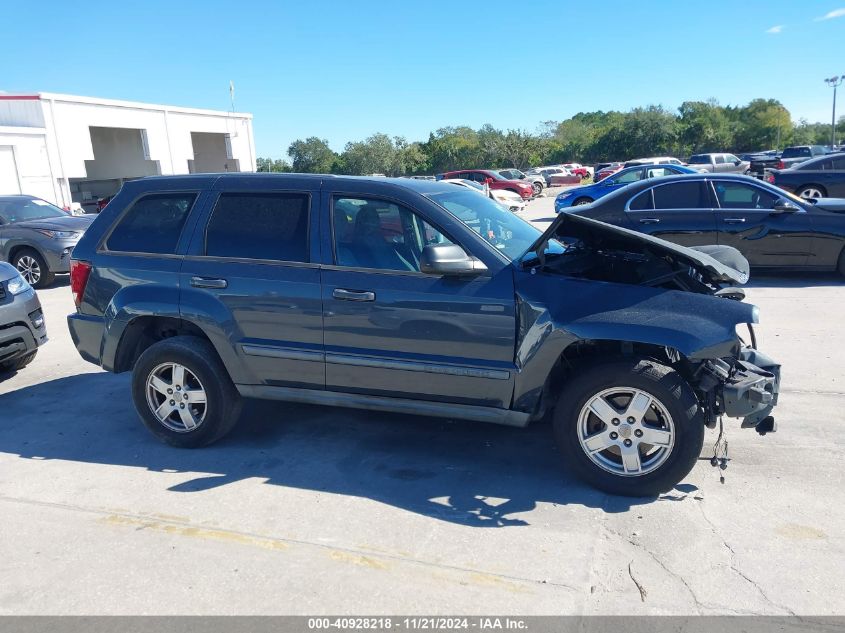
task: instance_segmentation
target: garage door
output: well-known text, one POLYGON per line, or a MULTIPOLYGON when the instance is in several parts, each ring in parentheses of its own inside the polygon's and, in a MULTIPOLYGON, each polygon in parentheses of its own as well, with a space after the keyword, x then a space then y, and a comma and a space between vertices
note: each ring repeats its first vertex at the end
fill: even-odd
POLYGON ((21 194, 19 183, 17 169, 12 148, 11 146, 0 147, 0 195, 21 194))

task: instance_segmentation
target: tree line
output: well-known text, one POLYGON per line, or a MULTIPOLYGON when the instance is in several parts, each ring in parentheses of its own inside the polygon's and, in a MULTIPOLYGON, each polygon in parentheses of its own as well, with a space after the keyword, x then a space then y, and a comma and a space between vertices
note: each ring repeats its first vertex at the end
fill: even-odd
MULTIPOLYGON (((457 169, 508 167, 526 168, 530 166, 568 162, 593 163, 649 156, 670 155, 684 158, 696 153, 722 151, 736 153, 782 148, 794 144, 830 144, 831 124, 793 121, 789 111, 775 99, 756 99, 743 106, 722 106, 715 100, 685 102, 674 112, 659 106, 635 108, 627 112, 616 111, 579 113, 563 121, 546 121, 534 132, 519 130, 501 130, 487 124, 476 130, 468 126, 444 127, 430 133, 426 141, 409 142, 403 137, 377 133, 362 141, 348 142, 341 153, 333 151, 325 138, 311 137, 294 141, 286 150, 290 160, 257 158, 258 171, 347 174, 356 175, 381 174, 389 176, 432 174, 457 169)), ((837 139, 845 134, 844 116, 837 120, 837 139)))

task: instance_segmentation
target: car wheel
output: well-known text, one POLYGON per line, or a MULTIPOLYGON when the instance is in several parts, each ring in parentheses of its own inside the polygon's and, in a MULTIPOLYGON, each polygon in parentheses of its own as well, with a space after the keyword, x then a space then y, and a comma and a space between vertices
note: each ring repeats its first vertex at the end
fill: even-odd
POLYGON ((237 421, 241 407, 241 398, 212 345, 203 339, 191 336, 177 336, 155 343, 140 356, 133 369, 132 382, 132 394, 136 410, 147 428, 163 442, 181 448, 195 448, 213 443, 227 434, 237 421))
POLYGON ((576 199, 573 203, 572 206, 579 206, 591 204, 593 201, 592 199, 584 197, 576 199))
POLYGON ((837 267, 840 275, 845 276, 845 247, 840 254, 837 267))
POLYGON ((652 496, 671 489, 690 472, 701 452, 704 435, 704 423, 699 404, 692 389, 679 373, 654 361, 642 359, 629 359, 594 365, 571 380, 560 396, 554 413, 554 433, 564 458, 578 476, 595 487, 610 493, 628 496, 652 496))
POLYGON ((824 188, 818 185, 807 185, 800 188, 797 193, 798 196, 805 199, 809 199, 822 198, 828 196, 824 188))
POLYGON ((43 288, 51 284, 55 279, 55 274, 50 271, 44 259, 38 252, 33 249, 28 248, 17 252, 13 258, 11 263, 31 286, 38 289, 43 288))
POLYGON ((535 196, 539 196, 542 192, 543 188, 541 184, 537 182, 533 182, 532 184, 533 194, 535 196))
POLYGON ((16 359, 8 361, 0 362, 0 373, 20 371, 34 360, 37 350, 16 359))

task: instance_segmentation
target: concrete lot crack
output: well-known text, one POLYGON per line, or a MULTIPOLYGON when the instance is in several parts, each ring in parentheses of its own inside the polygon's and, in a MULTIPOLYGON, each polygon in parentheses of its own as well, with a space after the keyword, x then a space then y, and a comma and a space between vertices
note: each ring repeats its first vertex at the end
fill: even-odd
POLYGON ((644 602, 647 595, 647 591, 634 575, 632 568, 633 560, 629 562, 628 569, 629 576, 636 586, 640 594, 641 601, 644 602))
MULTIPOLYGON (((475 574, 480 574, 508 581, 561 588, 580 593, 584 593, 586 589, 547 579, 539 579, 461 566, 433 562, 382 552, 374 552, 364 549, 325 544, 295 538, 271 536, 244 531, 224 528, 213 528, 214 532, 232 536, 234 542, 265 541, 289 545, 298 545, 359 557, 379 558, 428 568, 475 574)), ((98 508, 12 497, 0 495, 0 502, 23 504, 93 515, 106 519, 117 517, 124 519, 124 525, 134 525, 137 531, 141 531, 156 525, 173 526, 193 531, 207 529, 200 524, 168 519, 153 515, 137 514, 98 508)))
POLYGON ((760 585, 741 570, 736 563, 736 553, 732 546, 721 536, 716 526, 707 515, 703 507, 703 503, 699 503, 698 506, 703 518, 710 528, 713 535, 720 541, 722 545, 729 553, 729 569, 755 588, 764 601, 775 608, 785 612, 790 615, 794 616, 797 614, 790 608, 775 602, 767 595, 760 585))

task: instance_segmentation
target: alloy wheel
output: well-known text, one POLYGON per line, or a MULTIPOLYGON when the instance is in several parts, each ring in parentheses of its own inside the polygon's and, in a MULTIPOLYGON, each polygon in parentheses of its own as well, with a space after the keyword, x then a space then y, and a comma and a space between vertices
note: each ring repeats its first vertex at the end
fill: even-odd
POLYGON ((184 433, 194 431, 204 422, 207 411, 207 397, 205 389, 197 376, 186 367, 178 363, 164 363, 155 367, 148 376, 146 383, 146 394, 147 402, 153 414, 162 425, 175 432, 184 433))
POLYGON ((811 199, 820 198, 824 197, 822 193, 818 188, 812 187, 809 187, 802 189, 799 195, 805 199, 811 199))
POLYGON ((40 280, 42 275, 40 266, 36 259, 29 255, 23 255, 17 260, 16 268, 26 281, 31 285, 37 284, 40 280))
POLYGON ((589 397, 579 413, 577 429, 579 443, 587 457, 598 467, 615 475, 627 477, 641 476, 654 471, 664 464, 669 457, 675 444, 675 428, 672 418, 664 404, 652 395, 640 389, 619 386, 604 390, 589 397))

